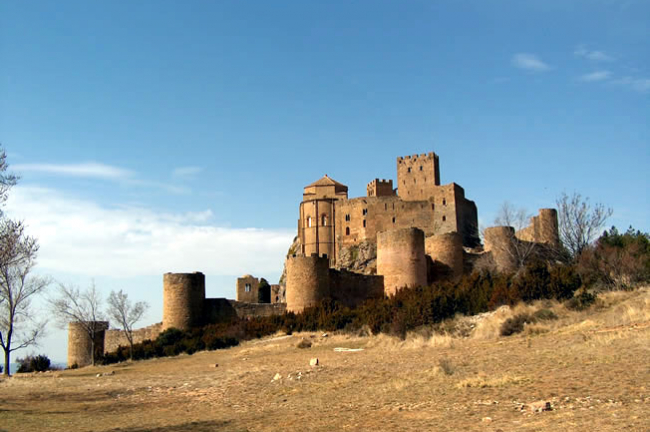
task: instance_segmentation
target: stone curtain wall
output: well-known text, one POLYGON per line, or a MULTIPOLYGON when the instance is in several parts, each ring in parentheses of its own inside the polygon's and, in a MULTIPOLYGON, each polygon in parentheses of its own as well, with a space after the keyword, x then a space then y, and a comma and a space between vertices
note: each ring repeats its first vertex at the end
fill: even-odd
POLYGON ((348 307, 354 307, 358 306, 370 298, 381 298, 384 294, 384 277, 375 275, 364 275, 344 270, 340 270, 330 269, 330 291, 332 299, 348 307))
MULTIPOLYGON (((106 331, 105 336, 104 349, 104 353, 113 352, 120 346, 128 347, 129 343, 124 330, 112 329, 106 331)), ((157 323, 150 326, 139 329, 133 331, 133 343, 139 343, 148 340, 155 340, 162 331, 162 323, 157 323)))

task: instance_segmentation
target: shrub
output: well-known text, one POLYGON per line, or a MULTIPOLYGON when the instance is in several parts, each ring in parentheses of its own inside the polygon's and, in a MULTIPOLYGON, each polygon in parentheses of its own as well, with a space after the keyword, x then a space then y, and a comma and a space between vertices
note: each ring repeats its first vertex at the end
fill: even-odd
POLYGON ((533 315, 533 319, 542 321, 547 320, 556 320, 559 318, 558 317, 554 312, 549 309, 543 308, 545 309, 540 309, 536 311, 533 315))
POLYGON ((43 372, 49 370, 50 364, 50 360, 47 356, 43 355, 39 355, 35 356, 31 355, 25 356, 27 357, 17 359, 17 362, 19 365, 17 372, 19 373, 38 372, 43 372))
POLYGON ((585 310, 595 303, 597 296, 583 289, 580 293, 572 298, 565 302, 565 305, 568 309, 576 311, 581 311, 585 310))
POLYGON ((517 333, 521 333, 524 329, 524 324, 534 322, 534 318, 530 315, 525 313, 522 313, 510 318, 503 322, 500 329, 500 336, 509 336, 517 333))
POLYGON ((451 360, 447 358, 441 358, 438 363, 441 370, 447 375, 453 375, 455 371, 455 368, 451 360))

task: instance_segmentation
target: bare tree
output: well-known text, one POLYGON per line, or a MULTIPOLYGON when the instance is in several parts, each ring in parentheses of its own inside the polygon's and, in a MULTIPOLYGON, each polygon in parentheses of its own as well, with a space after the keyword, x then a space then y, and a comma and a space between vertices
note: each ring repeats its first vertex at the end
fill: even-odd
POLYGON ((510 235, 508 247, 504 248, 504 252, 510 255, 517 268, 523 267, 527 261, 535 251, 536 243, 531 239, 521 238, 516 235, 526 229, 530 222, 531 216, 524 208, 517 208, 507 201, 504 201, 500 207, 494 220, 495 226, 508 226, 514 228, 514 232, 510 235))
POLYGON ((602 203, 597 203, 592 206, 589 202, 589 198, 584 198, 578 193, 575 192, 570 196, 563 192, 557 199, 559 232, 561 242, 573 259, 578 258, 582 252, 594 239, 600 235, 607 220, 613 213, 612 208, 606 208, 602 203))
POLYGON ((10 355, 13 351, 36 344, 45 327, 45 322, 37 322, 31 303, 32 298, 46 288, 50 282, 46 278, 29 275, 34 266, 39 248, 36 240, 25 233, 24 223, 2 218, 0 222, 0 345, 4 352, 4 375, 10 375, 10 355))
MULTIPOLYGON (((0 206, 6 202, 10 188, 16 184, 18 177, 14 174, 6 172, 8 168, 8 164, 6 160, 6 154, 5 150, 0 147, 0 206)), ((0 209, 0 215, 2 215, 2 211, 0 209)))
POLYGON ((108 314, 110 318, 117 322, 117 325, 122 328, 130 345, 130 359, 133 360, 133 325, 142 318, 149 306, 146 302, 137 302, 134 304, 129 300, 127 294, 121 290, 118 292, 112 291, 108 298, 108 314))
POLYGON ((60 327, 64 328, 70 323, 75 323, 79 325, 88 336, 91 343, 91 355, 92 365, 95 365, 96 359, 95 350, 96 337, 99 333, 105 330, 105 326, 101 321, 103 318, 101 311, 102 298, 93 281, 90 287, 82 291, 77 287, 58 283, 58 297, 50 300, 53 312, 58 321, 60 327))

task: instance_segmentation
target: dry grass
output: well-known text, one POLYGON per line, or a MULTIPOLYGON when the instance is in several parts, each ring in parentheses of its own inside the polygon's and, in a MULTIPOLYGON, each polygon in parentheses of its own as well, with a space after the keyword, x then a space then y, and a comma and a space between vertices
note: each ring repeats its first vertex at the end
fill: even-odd
POLYGON ((408 334, 405 341, 383 335, 368 337, 340 334, 323 337, 319 334, 278 335, 259 341, 250 341, 232 349, 102 367, 16 377, 0 382, 0 431, 42 431, 155 432, 388 430, 403 431, 442 430, 495 430, 645 431, 650 429, 648 418, 650 370, 645 360, 650 355, 649 295, 647 289, 629 293, 606 293, 600 306, 584 312, 567 311, 559 304, 540 303, 477 317, 457 317, 473 324, 471 337, 454 337, 424 329, 408 334), (498 337, 499 324, 514 314, 533 311, 549 307, 560 319, 529 325, 521 336, 498 337), (519 407, 541 400, 551 402, 554 410, 537 413, 519 407), (303 337, 313 344, 308 350, 295 347, 303 337), (362 348, 354 352, 336 352, 333 348, 362 348), (308 365, 311 357, 318 357, 320 365, 314 368, 308 365), (115 371, 115 375, 96 377, 97 373, 115 371))

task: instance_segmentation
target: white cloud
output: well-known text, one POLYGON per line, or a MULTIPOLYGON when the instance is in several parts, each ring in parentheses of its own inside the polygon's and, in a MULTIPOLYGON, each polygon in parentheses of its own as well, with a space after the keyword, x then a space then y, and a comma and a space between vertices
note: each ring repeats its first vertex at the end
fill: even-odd
POLYGON ((104 164, 92 162, 72 164, 21 164, 13 165, 12 169, 18 172, 36 172, 53 174, 77 177, 97 178, 101 179, 120 180, 131 178, 134 174, 132 171, 104 164))
POLYGON ((551 68, 548 64, 544 62, 537 56, 533 54, 525 53, 518 53, 513 56, 511 60, 512 65, 518 68, 538 72, 542 72, 550 70, 551 68))
POLYGON ((584 46, 580 46, 574 50, 574 55, 585 58, 592 61, 601 62, 611 62, 615 60, 613 57, 607 54, 602 51, 594 50, 587 50, 584 46))
POLYGON ((611 72, 604 70, 600 70, 602 71, 597 71, 590 73, 582 75, 580 78, 581 81, 592 82, 602 81, 607 79, 611 76, 611 72))
POLYGON ((69 197, 53 189, 19 186, 12 190, 6 209, 9 216, 25 220, 30 234, 37 238, 41 246, 38 263, 39 270, 47 272, 63 272, 74 275, 131 277, 135 276, 160 275, 166 272, 182 272, 199 271, 215 275, 234 275, 248 273, 266 274, 281 271, 285 255, 295 234, 292 230, 270 230, 254 228, 228 228, 207 224, 213 215, 211 211, 183 213, 161 213, 147 208, 108 208, 93 202, 69 197))
POLYGON ((203 169, 201 167, 193 166, 188 166, 186 167, 178 167, 173 170, 172 175, 175 178, 186 179, 193 178, 202 172, 203 169))
POLYGON ((636 78, 627 76, 620 79, 613 81, 614 84, 620 85, 628 88, 634 91, 641 93, 650 93, 650 78, 636 78))

